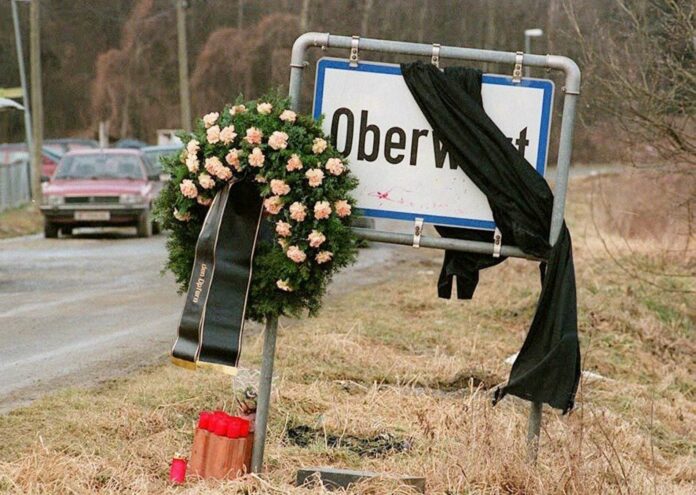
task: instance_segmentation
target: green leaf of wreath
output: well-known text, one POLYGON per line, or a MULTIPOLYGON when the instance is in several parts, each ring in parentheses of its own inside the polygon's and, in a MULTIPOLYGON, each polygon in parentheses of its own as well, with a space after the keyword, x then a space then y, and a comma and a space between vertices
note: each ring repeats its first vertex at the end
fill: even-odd
POLYGON ((163 159, 165 169, 172 176, 156 202, 156 215, 162 226, 170 232, 167 241, 168 259, 165 268, 173 271, 181 292, 187 290, 199 233, 213 197, 231 179, 255 181, 264 200, 265 215, 263 222, 266 228, 274 233, 273 242, 260 240, 254 260, 251 291, 247 316, 256 321, 279 315, 300 316, 306 309, 311 317, 320 309, 322 297, 333 274, 354 261, 357 253, 357 239, 350 228, 355 202, 350 193, 358 183, 348 168, 345 157, 334 149, 322 131, 321 122, 289 110, 289 100, 270 95, 253 101, 226 106, 221 112, 210 113, 198 120, 194 131, 180 135, 185 146, 180 155, 163 159))

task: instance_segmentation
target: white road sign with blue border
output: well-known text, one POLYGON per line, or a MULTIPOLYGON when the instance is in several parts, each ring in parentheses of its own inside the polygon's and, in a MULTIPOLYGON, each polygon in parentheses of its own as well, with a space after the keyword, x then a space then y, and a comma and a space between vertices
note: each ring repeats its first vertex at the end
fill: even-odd
MULTIPOLYGON (((359 207, 365 216, 403 220, 423 218, 426 223, 476 229, 493 230, 495 226, 490 208, 484 195, 459 168, 450 168, 449 157, 406 86, 399 65, 361 61, 357 67, 351 67, 347 60, 324 58, 318 61, 315 90, 314 117, 325 116, 323 128, 338 148, 348 157, 352 171, 361 182, 354 193, 359 207)), ((514 85, 510 76, 485 74, 483 78, 482 97, 485 111, 539 173, 544 174, 547 158, 554 86, 552 80, 526 79, 514 85)))

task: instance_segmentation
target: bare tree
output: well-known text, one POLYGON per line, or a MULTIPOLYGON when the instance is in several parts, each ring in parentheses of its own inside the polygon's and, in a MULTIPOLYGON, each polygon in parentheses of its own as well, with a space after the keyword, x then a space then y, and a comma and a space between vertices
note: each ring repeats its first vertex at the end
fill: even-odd
POLYGON ((658 157, 669 164, 693 166, 696 162, 696 4, 687 0, 645 0, 628 3, 624 0, 612 0, 613 13, 597 17, 597 23, 585 29, 578 13, 578 2, 564 1, 564 5, 581 45, 586 79, 591 81, 593 98, 597 103, 596 107, 607 111, 623 128, 628 139, 639 148, 653 150, 658 157))

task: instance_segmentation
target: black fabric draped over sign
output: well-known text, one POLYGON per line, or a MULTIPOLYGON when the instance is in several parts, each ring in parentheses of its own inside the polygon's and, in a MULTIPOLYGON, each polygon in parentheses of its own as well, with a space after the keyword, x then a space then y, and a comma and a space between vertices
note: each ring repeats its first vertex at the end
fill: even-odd
POLYGON ((206 217, 197 241, 194 265, 176 342, 172 350, 172 359, 175 364, 191 368, 198 366, 212 367, 231 374, 235 373, 239 358, 244 321, 251 280, 253 257, 261 221, 262 203, 257 187, 250 180, 230 184, 216 195, 206 217))
MULTIPOLYGON (((417 62, 400 66, 404 79, 421 110, 448 150, 451 163, 461 169, 486 196, 505 244, 517 246, 527 253, 546 260, 541 266, 542 287, 535 314, 523 346, 512 368, 508 383, 495 391, 495 402, 510 394, 535 402, 544 403, 567 412, 572 408, 580 374, 580 355, 577 331, 576 292, 570 233, 564 223, 557 241, 552 247, 549 243, 553 194, 547 183, 522 156, 484 111, 481 96, 482 73, 477 70, 450 66, 443 72, 431 64, 417 62)), ((439 285, 440 297, 450 297, 452 275, 457 277, 459 298, 471 298, 478 280, 478 270, 502 261, 489 255, 453 252, 446 252, 439 285)), ((483 239, 491 234, 440 227, 439 232, 444 236, 483 239)))

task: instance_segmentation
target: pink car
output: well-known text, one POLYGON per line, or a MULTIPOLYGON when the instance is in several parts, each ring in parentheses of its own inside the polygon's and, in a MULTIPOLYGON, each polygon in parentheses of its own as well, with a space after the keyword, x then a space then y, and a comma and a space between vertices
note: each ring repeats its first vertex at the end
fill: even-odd
POLYGON ((151 216, 153 202, 162 187, 159 174, 142 152, 134 149, 96 149, 67 152, 62 158, 52 179, 43 185, 43 202, 41 209, 44 218, 45 238, 56 238, 59 232, 70 235, 73 229, 79 227, 135 226, 139 237, 148 237, 159 231, 151 216))

